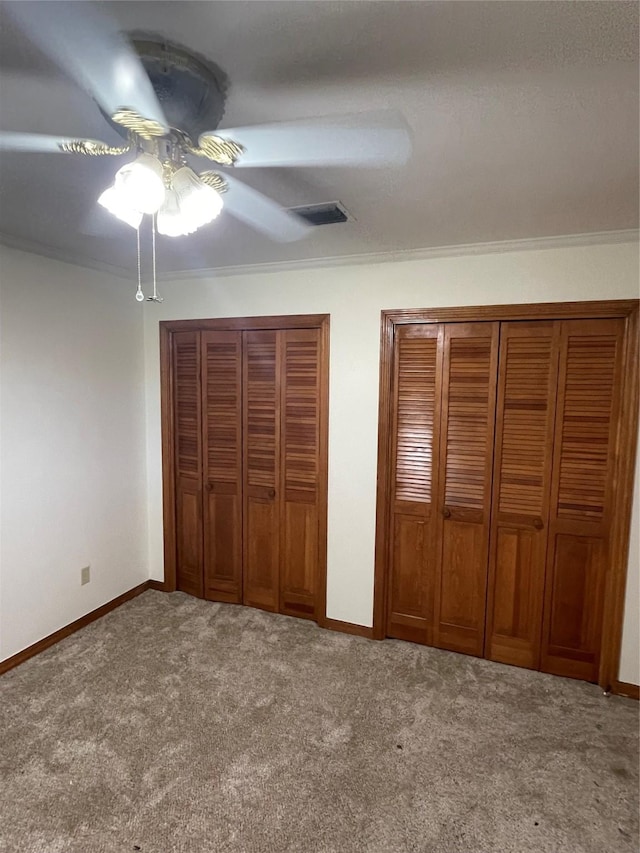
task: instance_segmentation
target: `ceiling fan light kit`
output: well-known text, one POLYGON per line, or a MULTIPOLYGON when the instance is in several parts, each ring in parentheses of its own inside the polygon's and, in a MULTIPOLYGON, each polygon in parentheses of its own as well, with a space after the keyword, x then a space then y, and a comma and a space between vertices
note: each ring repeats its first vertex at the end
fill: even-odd
POLYGON ((158 214, 157 223, 158 233, 171 237, 187 235, 214 220, 222 210, 223 202, 220 194, 227 188, 223 178, 215 173, 207 173, 205 182, 188 166, 181 163, 175 156, 161 161, 158 155, 143 151, 133 162, 125 164, 116 174, 114 184, 102 193, 98 200, 101 205, 120 220, 135 228, 139 228, 144 215, 158 214))

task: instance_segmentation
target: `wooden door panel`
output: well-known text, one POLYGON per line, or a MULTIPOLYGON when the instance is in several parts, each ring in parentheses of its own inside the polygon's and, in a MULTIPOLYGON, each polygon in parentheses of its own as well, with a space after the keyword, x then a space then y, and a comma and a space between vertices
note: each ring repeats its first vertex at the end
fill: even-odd
POLYGON ((318 561, 318 511, 316 505, 305 502, 297 502, 285 501, 283 511, 284 515, 283 534, 283 550, 280 597, 280 613, 310 618, 315 616, 318 561))
POLYGON ((552 544, 553 563, 550 567, 551 573, 551 584, 549 592, 549 608, 544 655, 544 670, 558 674, 590 680, 596 680, 601 641, 602 605, 606 567, 606 544, 602 538, 559 534, 552 544))
POLYGON ((202 570, 203 566, 202 519, 202 448, 201 425, 200 365, 200 334, 196 332, 182 332, 173 334, 174 439, 174 456, 176 491, 176 588, 199 597, 203 595, 202 570))
POLYGON ((277 611, 279 598, 280 520, 280 501, 278 493, 280 486, 280 413, 278 379, 280 372, 280 351, 277 331, 243 332, 243 433, 244 523, 243 546, 243 602, 247 604, 277 611))
POLYGON ((210 600, 238 603, 242 601, 242 338, 240 332, 226 331, 201 332, 203 439, 203 455, 205 492, 204 511, 204 595, 210 600))
POLYGON ((550 489, 553 454, 553 437, 557 380, 560 325, 554 321, 502 323, 501 330, 494 464, 493 501, 485 655, 491 659, 533 668, 539 667, 550 489))
POLYGON ((315 616, 319 566, 319 530, 320 408, 321 352, 319 329, 314 329, 280 330, 279 339, 282 366, 280 403, 281 409, 281 483, 280 487, 282 520, 280 550, 280 612, 309 617, 315 616))
POLYGON ((246 501, 246 527, 248 535, 244 545, 245 554, 244 599, 245 604, 276 612, 278 608, 279 568, 278 562, 279 554, 277 530, 277 522, 279 515, 277 503, 273 498, 258 497, 254 494, 249 496, 246 501))
POLYGON ((430 643, 432 639, 433 607, 433 581, 435 565, 426 565, 427 552, 425 548, 426 532, 430 520, 423 517, 404 515, 397 511, 394 516, 392 564, 394 569, 391 579, 390 600, 394 607, 389 611, 387 631, 389 636, 416 642, 430 643))
POLYGON ((202 548, 202 496, 200 484, 195 482, 183 479, 177 486, 176 495, 176 518, 178 581, 179 590, 198 597, 203 597, 202 567, 203 563, 202 548))
POLYGON ((532 528, 511 526, 501 522, 496 528, 495 553, 493 557, 492 576, 494 587, 490 595, 491 632, 487 637, 486 658, 529 668, 537 668, 538 664, 541 627, 541 610, 544 579, 544 549, 540 547, 540 533, 532 528))
POLYGON ((394 363, 394 398, 392 428, 393 444, 392 495, 392 532, 386 632, 388 636, 425 643, 433 641, 433 606, 437 552, 437 525, 433 510, 436 492, 442 359, 442 330, 440 326, 412 324, 400 328, 397 334, 394 363))
POLYGON ((443 524, 443 551, 446 561, 442 566, 441 575, 438 627, 438 645, 471 654, 480 654, 479 645, 482 639, 482 624, 484 620, 486 580, 486 533, 485 524, 451 520, 443 524))
POLYGON ((601 645, 602 605, 613 505, 613 477, 620 403, 622 344, 625 322, 621 320, 573 320, 562 322, 558 396, 556 409, 555 450, 552 481, 541 665, 544 671, 595 681, 598 677, 599 655, 601 645))
POLYGON ((210 484, 205 488, 204 537, 205 563, 205 597, 209 600, 239 604, 242 600, 242 497, 234 491, 230 492, 225 491, 222 485, 210 484))
POLYGON ((439 572, 436 580, 435 603, 436 613, 435 644, 452 650, 479 655, 483 652, 491 496, 499 324, 495 323, 445 325, 440 447, 441 471, 439 487, 439 572))

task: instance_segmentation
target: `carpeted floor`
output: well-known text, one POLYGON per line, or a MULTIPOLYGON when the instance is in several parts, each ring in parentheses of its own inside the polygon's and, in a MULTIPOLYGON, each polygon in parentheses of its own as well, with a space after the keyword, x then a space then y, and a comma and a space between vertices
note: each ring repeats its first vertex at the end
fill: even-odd
POLYGON ((594 686, 396 641, 380 643, 325 631, 310 623, 246 608, 208 603, 183 595, 148 592, 0 678, 0 850, 4 853, 282 853, 428 853, 612 853, 638 850, 638 703, 604 696, 594 686))

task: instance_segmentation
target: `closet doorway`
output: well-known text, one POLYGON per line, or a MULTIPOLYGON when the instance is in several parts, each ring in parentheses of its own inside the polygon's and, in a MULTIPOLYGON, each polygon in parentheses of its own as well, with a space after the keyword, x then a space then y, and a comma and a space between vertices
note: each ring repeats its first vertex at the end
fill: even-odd
POLYGON ((326 591, 327 457, 329 315, 306 315, 160 322, 165 587, 214 601, 242 604, 325 623, 326 591))
POLYGON ((610 686, 616 681, 620 649, 638 419, 638 300, 382 312, 382 330, 374 636, 398 638, 610 686))

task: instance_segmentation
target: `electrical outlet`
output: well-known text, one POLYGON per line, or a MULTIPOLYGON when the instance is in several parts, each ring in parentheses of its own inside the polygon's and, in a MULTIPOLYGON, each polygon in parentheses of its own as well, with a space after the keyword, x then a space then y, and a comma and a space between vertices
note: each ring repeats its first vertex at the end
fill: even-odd
POLYGON ((81 568, 81 585, 89 584, 90 580, 90 565, 81 568))

